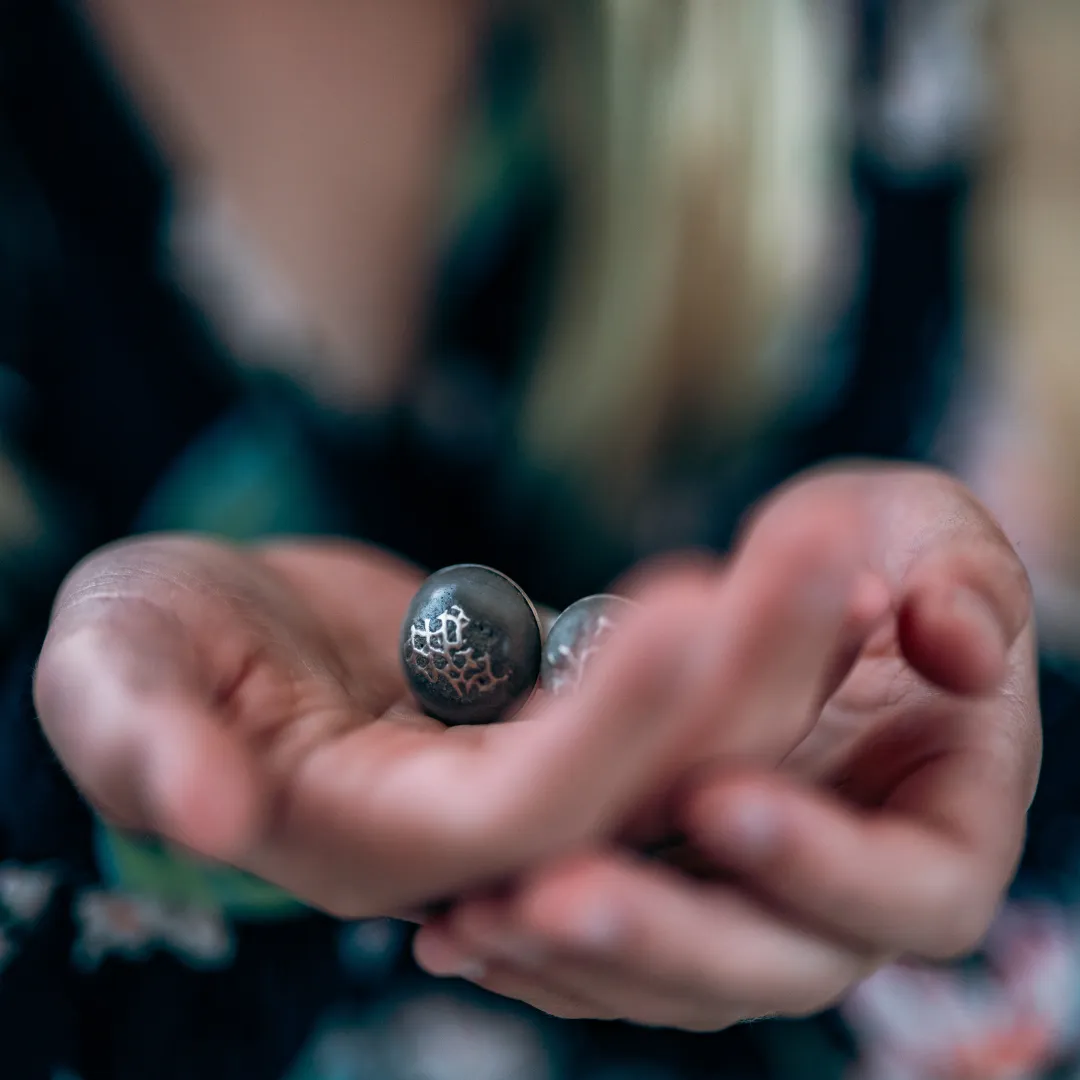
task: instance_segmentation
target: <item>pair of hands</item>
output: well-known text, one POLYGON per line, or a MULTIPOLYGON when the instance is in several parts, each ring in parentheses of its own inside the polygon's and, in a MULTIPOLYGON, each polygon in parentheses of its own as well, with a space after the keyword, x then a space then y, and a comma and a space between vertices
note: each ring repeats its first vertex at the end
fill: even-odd
POLYGON ((766 1014, 803 1015, 825 1007, 876 966, 901 953, 944 958, 970 949, 985 931, 1016 863, 1040 757, 1035 661, 1027 580, 1011 547, 985 511, 954 481, 930 471, 869 466, 812 475, 782 490, 755 514, 730 562, 656 565, 630 584, 642 604, 597 662, 580 694, 568 700, 537 697, 515 721, 490 727, 445 729, 408 704, 397 660, 398 625, 422 574, 388 556, 357 546, 295 543, 242 550, 195 538, 151 538, 107 548, 79 567, 63 587, 38 667, 35 694, 42 725, 69 773, 99 812, 123 828, 155 832, 198 855, 235 864, 340 917, 404 914, 446 897, 462 898, 416 934, 416 958, 434 973, 460 975, 561 1016, 618 1018, 705 1031, 766 1014), (633 844, 682 832, 716 873, 694 877, 634 853, 633 844))

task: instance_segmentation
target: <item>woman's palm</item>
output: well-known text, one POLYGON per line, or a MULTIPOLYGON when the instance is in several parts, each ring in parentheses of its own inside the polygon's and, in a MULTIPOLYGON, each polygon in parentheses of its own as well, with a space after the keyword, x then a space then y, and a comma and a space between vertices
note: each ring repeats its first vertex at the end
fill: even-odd
POLYGON ((354 545, 279 544, 249 551, 205 540, 178 537, 141 540, 104 550, 77 569, 62 592, 38 669, 35 692, 42 723, 65 765, 95 807, 120 825, 157 832, 197 853, 233 863, 331 912, 351 916, 399 911, 502 876, 608 829, 632 807, 668 734, 653 722, 666 686, 662 671, 640 660, 663 646, 664 611, 626 634, 594 688, 571 703, 536 703, 516 722, 492 727, 447 729, 410 707, 398 663, 398 631, 421 573, 389 556, 354 545))

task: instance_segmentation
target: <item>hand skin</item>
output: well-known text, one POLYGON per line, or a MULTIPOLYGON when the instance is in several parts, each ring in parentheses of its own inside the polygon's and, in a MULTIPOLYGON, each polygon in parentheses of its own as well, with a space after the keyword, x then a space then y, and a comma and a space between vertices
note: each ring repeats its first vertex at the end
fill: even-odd
POLYGON ((534 868, 500 891, 474 895, 418 932, 416 959, 434 974, 461 976, 564 1017, 622 1018, 649 1025, 711 1031, 763 1015, 805 1016, 829 1007, 875 968, 901 955, 945 960, 971 951, 985 934, 1016 867, 1041 756, 1034 636, 1028 582, 1019 558, 988 513, 954 480, 929 470, 858 464, 805 476, 776 494, 752 518, 729 570, 700 576, 699 588, 710 595, 713 660, 682 693, 715 717, 712 752, 668 799, 669 813, 717 872, 711 880, 695 880, 610 842, 534 868), (831 522, 854 519, 862 573, 853 592, 817 592, 818 633, 802 622, 800 644, 772 610, 757 647, 746 648, 737 614, 747 596, 770 597, 788 538, 828 543, 831 522), (846 602, 850 618, 839 639, 828 614, 846 602), (862 648, 849 651, 853 628, 862 648))
MULTIPOLYGON (((631 587, 642 604, 598 663, 587 691, 571 700, 545 701, 539 694, 514 721, 494 726, 446 729, 410 706, 398 662, 398 629, 422 574, 394 557, 357 544, 287 542, 246 549, 193 536, 158 536, 124 542, 100 551, 74 570, 60 592, 36 672, 34 695, 42 727, 71 777, 100 815, 126 829, 157 834, 193 854, 242 868, 335 915, 352 918, 410 912, 511 877, 554 857, 596 847, 619 833, 649 794, 669 787, 714 722, 698 701, 671 695, 702 662, 701 628, 715 622, 714 601, 700 590, 700 569, 679 563, 647 569, 631 587)), ((798 584, 824 573, 843 574, 852 552, 791 537, 780 557, 770 596, 748 595, 727 605, 749 645, 760 649, 775 622, 791 622, 791 647, 798 647, 798 584)), ((839 627, 844 615, 838 606, 827 619, 839 627)))

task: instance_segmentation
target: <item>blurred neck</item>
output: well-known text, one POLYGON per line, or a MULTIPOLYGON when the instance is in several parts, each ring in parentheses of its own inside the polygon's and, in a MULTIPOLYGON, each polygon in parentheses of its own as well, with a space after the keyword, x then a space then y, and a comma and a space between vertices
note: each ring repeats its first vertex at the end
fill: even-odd
POLYGON ((207 185, 225 202, 247 239, 292 291, 340 370, 341 392, 371 399, 391 393, 413 349, 433 253, 431 249, 448 154, 469 85, 473 56, 484 12, 483 0, 231 0, 86 0, 103 45, 181 179, 207 185))

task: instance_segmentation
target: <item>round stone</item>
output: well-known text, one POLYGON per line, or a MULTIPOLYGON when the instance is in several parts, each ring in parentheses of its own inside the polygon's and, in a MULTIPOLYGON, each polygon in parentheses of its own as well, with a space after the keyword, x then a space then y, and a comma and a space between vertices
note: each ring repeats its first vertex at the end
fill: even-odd
POLYGON ((541 684, 545 691, 557 695, 572 693, 579 688, 589 662, 603 647, 607 639, 634 604, 627 599, 611 595, 601 594, 580 599, 563 611, 551 626, 546 637, 541 668, 541 684))
POLYGON ((400 654, 407 683, 426 713, 448 724, 486 724, 508 718, 525 703, 535 688, 540 669, 542 645, 540 624, 535 608, 523 590, 505 575, 482 565, 456 565, 439 570, 425 581, 411 602, 402 629, 400 654))

